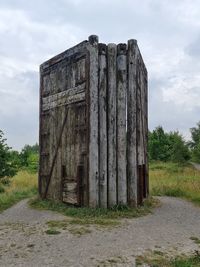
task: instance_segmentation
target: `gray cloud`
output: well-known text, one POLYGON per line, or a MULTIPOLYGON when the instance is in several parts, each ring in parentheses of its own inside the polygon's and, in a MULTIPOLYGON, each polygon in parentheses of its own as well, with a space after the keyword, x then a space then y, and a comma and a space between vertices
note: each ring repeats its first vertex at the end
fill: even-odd
POLYGON ((8 143, 18 150, 26 143, 35 143, 38 138, 38 66, 44 61, 54 55, 85 39, 92 33, 98 34, 101 42, 125 42, 131 38, 137 39, 149 73, 149 125, 151 129, 160 124, 168 130, 179 130, 188 138, 190 128, 199 120, 200 82, 199 42, 200 14, 200 4, 198 0, 191 1, 185 0, 166 1, 154 0, 141 1, 137 0, 113 0, 109 1, 103 0, 56 0, 37 0, 33 1, 17 0, 2 0, 0 4, 0 94, 1 98, 0 113, 0 129, 4 130, 8 139, 8 143))
POLYGON ((200 34, 195 40, 186 47, 185 51, 188 55, 192 57, 197 58, 199 59, 200 55, 200 34))

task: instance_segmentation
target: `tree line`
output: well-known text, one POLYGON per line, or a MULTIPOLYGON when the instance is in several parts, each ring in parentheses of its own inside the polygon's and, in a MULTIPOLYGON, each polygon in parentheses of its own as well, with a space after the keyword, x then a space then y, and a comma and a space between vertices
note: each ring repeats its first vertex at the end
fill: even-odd
MULTIPOLYGON (((150 161, 171 161, 179 163, 183 163, 189 161, 200 162, 200 122, 198 122, 196 126, 190 129, 191 135, 191 141, 186 142, 181 134, 177 131, 168 132, 164 131, 163 127, 161 126, 156 127, 153 131, 149 131, 148 138, 148 155, 150 161)), ((20 152, 13 150, 7 145, 7 141, 4 135, 3 131, 0 130, 0 178, 7 177, 11 177, 15 175, 20 169, 25 169, 31 172, 38 172, 39 152, 39 147, 37 143, 34 145, 25 145, 20 152)))
POLYGON ((0 178, 7 177, 11 177, 15 175, 19 170, 24 169, 25 169, 31 172, 37 172, 38 170, 39 149, 39 145, 37 143, 34 145, 26 145, 22 148, 20 152, 13 150, 12 149, 12 148, 7 145, 7 141, 4 135, 3 131, 0 130, 0 178))
POLYGON ((191 135, 191 141, 185 141, 182 135, 177 131, 165 132, 162 126, 156 127, 151 133, 149 130, 148 143, 148 152, 149 160, 170 161, 179 163, 183 163, 189 161, 200 162, 200 121, 196 126, 190 129, 191 135))

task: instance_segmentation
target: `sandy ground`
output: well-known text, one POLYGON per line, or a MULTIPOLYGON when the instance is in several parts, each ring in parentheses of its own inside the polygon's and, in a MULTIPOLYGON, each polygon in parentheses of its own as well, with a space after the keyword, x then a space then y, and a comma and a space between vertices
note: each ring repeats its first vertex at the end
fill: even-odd
POLYGON ((173 253, 182 252, 184 253, 191 252, 199 248, 189 237, 195 236, 200 238, 200 209, 189 202, 175 198, 163 197, 160 198, 162 205, 154 210, 152 214, 140 218, 123 220, 121 226, 110 229, 103 228, 99 229, 92 227, 91 232, 80 236, 74 235, 67 230, 62 230, 60 234, 56 235, 49 235, 45 232, 48 228, 46 222, 50 220, 63 220, 65 217, 54 212, 33 210, 27 204, 27 200, 22 201, 11 208, 0 214, 0 267, 14 266, 33 267, 57 266, 61 267, 72 266, 125 266, 134 266, 134 257, 150 249, 152 250, 156 249, 173 253))

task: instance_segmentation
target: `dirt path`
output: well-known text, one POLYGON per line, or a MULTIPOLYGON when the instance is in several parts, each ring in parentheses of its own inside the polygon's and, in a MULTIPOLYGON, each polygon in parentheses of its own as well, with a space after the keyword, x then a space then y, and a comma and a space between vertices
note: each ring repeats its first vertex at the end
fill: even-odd
POLYGON ((164 197, 160 198, 162 205, 154 210, 153 214, 148 215, 140 218, 123 220, 122 226, 110 229, 100 229, 90 228, 92 232, 84 235, 78 236, 71 233, 66 229, 57 235, 48 235, 44 232, 48 227, 45 222, 51 220, 61 220, 66 217, 47 211, 39 211, 31 209, 27 206, 27 201, 22 201, 0 215, 0 266, 5 267, 10 266, 31 267, 60 266, 58 267, 75 266, 133 266, 134 256, 143 252, 149 249, 176 252, 174 251, 185 252, 193 251, 199 247, 189 238, 195 236, 200 238, 200 208, 196 207, 191 203, 175 198, 164 197))

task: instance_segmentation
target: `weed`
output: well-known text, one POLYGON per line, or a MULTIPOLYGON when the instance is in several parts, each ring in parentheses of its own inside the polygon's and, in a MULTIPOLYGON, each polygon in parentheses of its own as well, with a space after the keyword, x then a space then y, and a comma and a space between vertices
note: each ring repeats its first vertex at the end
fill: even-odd
POLYGON ((127 258, 119 256, 117 256, 104 260, 97 261, 100 262, 97 265, 97 267, 115 266, 127 266, 127 263, 130 263, 127 258))
POLYGON ((91 233, 91 230, 88 228, 81 226, 83 227, 78 226, 78 227, 73 225, 72 221, 68 220, 65 220, 61 221, 48 221, 47 223, 51 230, 52 229, 57 229, 68 230, 71 234, 79 236, 89 233, 91 233))
POLYGON ((187 255, 176 256, 172 257, 168 255, 163 253, 159 253, 155 251, 145 255, 141 255, 136 258, 136 262, 137 266, 140 266, 144 264, 144 263, 150 266, 155 267, 200 267, 200 255, 198 251, 189 256, 187 255))
POLYGON ((45 231, 46 234, 51 235, 55 235, 60 234, 60 231, 53 229, 49 229, 45 231))
POLYGON ((194 241, 196 244, 200 244, 200 239, 197 237, 193 237, 195 236, 189 238, 194 241))
POLYGON ((73 228, 69 228, 68 231, 72 234, 78 236, 80 236, 86 234, 91 233, 91 230, 87 228, 83 227, 71 227, 73 228))
POLYGON ((5 191, 0 194, 0 212, 12 206, 12 205, 25 198, 31 197, 37 194, 37 175, 35 174, 31 174, 25 171, 20 171, 17 175, 12 178, 10 185, 4 187, 5 191))
POLYGON ((82 208, 68 206, 64 203, 60 203, 49 200, 42 200, 37 198, 30 201, 31 207, 39 209, 46 209, 56 211, 61 213, 69 217, 74 218, 66 222, 72 224, 88 225, 92 224, 104 226, 116 226, 120 224, 120 221, 117 221, 117 219, 124 218, 130 218, 142 216, 147 214, 151 212, 152 208, 158 204, 158 201, 152 198, 144 202, 144 205, 138 208, 132 208, 125 206, 116 206, 112 208, 108 209, 100 208, 92 208, 80 207, 82 208))
POLYGON ((195 203, 200 205, 200 171, 194 169, 193 165, 179 165, 175 163, 159 163, 161 162, 155 163, 155 162, 150 164, 150 191, 152 195, 156 195, 160 196, 164 195, 168 196, 179 197, 187 199, 195 203))

